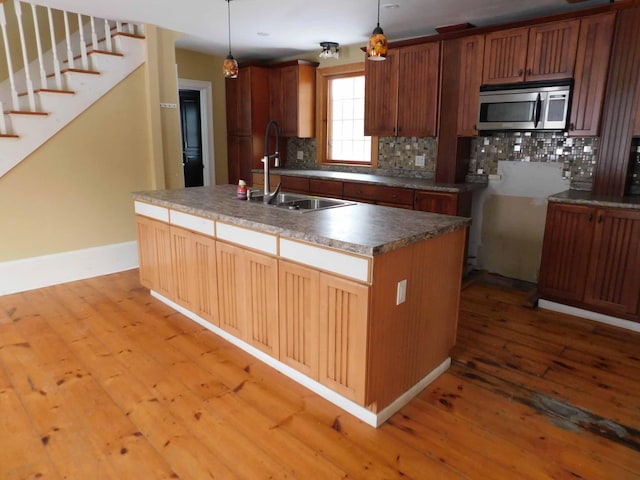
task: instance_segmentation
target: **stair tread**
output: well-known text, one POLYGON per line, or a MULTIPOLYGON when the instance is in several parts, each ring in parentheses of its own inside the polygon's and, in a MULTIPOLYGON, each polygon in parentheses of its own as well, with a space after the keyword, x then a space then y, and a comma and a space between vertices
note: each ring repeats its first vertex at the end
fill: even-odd
MULTIPOLYGON (((43 93, 54 93, 72 95, 76 93, 77 92, 69 90, 47 89, 36 89, 38 90, 34 90, 34 94, 43 93)), ((28 95, 28 92, 22 92, 17 94, 19 95, 17 96, 22 97, 28 95)))
POLYGON ((46 112, 35 112, 29 111, 13 110, 9 110, 4 113, 8 115, 14 114, 19 115, 30 115, 47 116, 50 114, 46 112))
MULTIPOLYGON (((62 70, 61 69, 61 73, 69 73, 67 72, 76 73, 80 73, 96 75, 100 75, 99 71, 90 70, 86 70, 77 68, 67 68, 62 70)), ((55 76, 55 74, 48 74, 47 77, 48 78, 55 76)))
POLYGON ((0 138, 9 138, 16 139, 20 138, 19 135, 11 134, 0 134, 0 138))
MULTIPOLYGON (((111 52, 104 50, 91 50, 87 51, 87 56, 95 54, 106 55, 121 57, 124 57, 124 54, 116 52, 111 52)), ((74 55, 74 60, 82 59, 82 55, 76 55, 75 57, 74 55)), ((64 60, 64 63, 68 63, 68 60, 64 60)))

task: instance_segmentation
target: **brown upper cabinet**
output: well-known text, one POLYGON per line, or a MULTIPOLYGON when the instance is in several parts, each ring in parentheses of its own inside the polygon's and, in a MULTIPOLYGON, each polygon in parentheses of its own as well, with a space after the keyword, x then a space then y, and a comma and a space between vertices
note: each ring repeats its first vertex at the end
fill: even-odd
POLYGON ((585 17, 581 20, 574 78, 574 85, 568 135, 581 137, 588 136, 597 136, 599 132, 600 120, 608 73, 615 19, 614 13, 585 17))
POLYGON ((485 44, 483 78, 483 84, 497 84, 568 78, 573 77, 580 26, 580 20, 571 20, 538 25, 527 28, 518 28, 493 32, 486 35, 485 44))
POLYGON ((640 91, 637 97, 638 97, 636 103, 635 111, 634 126, 632 135, 635 137, 640 137, 640 91))
POLYGON ((270 69, 269 78, 270 117, 278 121, 281 131, 281 135, 285 137, 297 137, 306 138, 315 136, 315 107, 316 69, 318 64, 314 62, 295 61, 270 69))
POLYGON ((459 67, 459 93, 457 134, 462 137, 477 136, 478 132, 476 126, 478 114, 479 96, 480 85, 482 84, 483 60, 485 41, 484 35, 473 35, 459 39, 460 58, 459 67))
POLYGON ((386 61, 380 62, 365 62, 365 135, 431 137, 437 134, 437 117, 439 90, 438 86, 440 59, 440 42, 432 42, 423 44, 389 50, 386 61))

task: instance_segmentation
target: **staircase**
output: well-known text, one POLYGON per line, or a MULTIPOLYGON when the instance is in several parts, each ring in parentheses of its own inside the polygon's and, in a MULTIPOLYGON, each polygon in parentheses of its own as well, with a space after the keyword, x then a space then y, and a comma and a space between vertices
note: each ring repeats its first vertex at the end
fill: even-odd
POLYGON ((145 49, 142 25, 92 17, 36 5, 30 2, 15 0, 0 0, 0 178, 4 175, 144 63, 145 49))

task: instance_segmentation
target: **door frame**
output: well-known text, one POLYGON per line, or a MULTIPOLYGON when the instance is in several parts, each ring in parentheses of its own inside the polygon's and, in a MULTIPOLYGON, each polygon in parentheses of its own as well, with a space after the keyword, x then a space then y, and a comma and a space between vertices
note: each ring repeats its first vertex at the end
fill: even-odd
POLYGON ((203 177, 204 186, 215 185, 216 181, 214 143, 213 103, 212 86, 212 82, 178 78, 178 90, 192 90, 200 92, 200 105, 202 148, 202 159, 204 168, 203 177))

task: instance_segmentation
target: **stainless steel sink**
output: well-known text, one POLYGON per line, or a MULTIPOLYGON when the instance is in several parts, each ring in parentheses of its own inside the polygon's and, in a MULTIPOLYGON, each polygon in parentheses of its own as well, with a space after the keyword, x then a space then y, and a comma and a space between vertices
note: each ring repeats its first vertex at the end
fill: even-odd
POLYGON ((250 197, 250 202, 261 203, 268 206, 300 212, 309 212, 324 209, 352 205, 356 203, 354 202, 345 200, 288 193, 279 193, 272 202, 271 204, 264 204, 262 191, 257 193, 253 193, 250 197))

